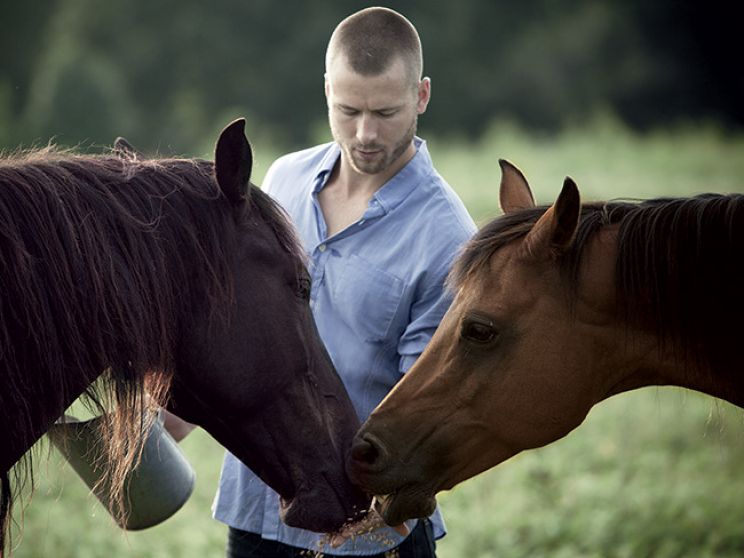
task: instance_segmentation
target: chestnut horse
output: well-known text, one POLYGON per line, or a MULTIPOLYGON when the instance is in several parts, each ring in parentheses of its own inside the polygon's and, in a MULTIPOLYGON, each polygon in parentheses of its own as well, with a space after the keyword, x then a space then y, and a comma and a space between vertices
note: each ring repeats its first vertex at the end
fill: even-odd
POLYGON ((544 446, 566 435, 583 421, 592 406, 615 394, 650 385, 686 386, 744 407, 744 375, 738 350, 743 329, 737 325, 744 315, 744 195, 702 195, 694 198, 581 204, 577 185, 568 177, 554 206, 535 207, 533 196, 520 170, 503 160, 500 197, 504 215, 483 227, 466 247, 449 276, 455 300, 422 356, 364 424, 355 441, 348 466, 352 479, 378 498, 384 519, 391 526, 409 518, 427 516, 434 509, 434 495, 499 464, 523 450, 544 446))
POLYGON ((253 156, 240 119, 225 128, 216 145, 215 162, 186 159, 144 159, 121 140, 117 152, 109 155, 76 155, 49 148, 0 158, 0 467, 3 529, 0 539, 4 543, 12 500, 11 477, 18 487, 30 473, 31 447, 77 397, 84 393, 100 408, 117 408, 106 434, 115 481, 136 461, 143 430, 142 417, 149 397, 203 428, 253 470, 282 496, 286 523, 321 532, 335 531, 358 509, 367 507, 368 499, 350 484, 344 469, 345 458, 359 424, 351 402, 317 334, 309 306, 309 280, 302 251, 286 216, 270 198, 249 182, 253 156))

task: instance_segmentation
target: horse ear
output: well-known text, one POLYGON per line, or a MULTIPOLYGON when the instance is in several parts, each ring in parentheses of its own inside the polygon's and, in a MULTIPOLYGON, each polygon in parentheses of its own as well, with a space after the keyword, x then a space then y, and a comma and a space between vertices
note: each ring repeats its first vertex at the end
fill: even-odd
POLYGON ((568 250, 574 239, 578 225, 581 205, 578 187, 570 177, 565 178, 562 190, 554 205, 549 208, 538 221, 526 237, 523 246, 524 252, 530 257, 553 257, 561 254, 568 250))
POLYGON ((528 183, 522 172, 514 165, 508 161, 503 159, 499 159, 499 164, 502 171, 502 176, 500 186, 500 204, 502 211, 506 214, 521 210, 535 207, 535 201, 528 183))
POLYGON ((114 154, 122 158, 135 160, 144 158, 142 154, 135 148, 123 137, 117 137, 114 142, 113 149, 114 154))
POLYGON ((235 204, 243 202, 248 194, 253 161, 252 151, 249 143, 245 136, 245 118, 240 118, 229 124, 221 133, 216 144, 215 155, 215 169, 216 179, 223 193, 229 201, 235 204))

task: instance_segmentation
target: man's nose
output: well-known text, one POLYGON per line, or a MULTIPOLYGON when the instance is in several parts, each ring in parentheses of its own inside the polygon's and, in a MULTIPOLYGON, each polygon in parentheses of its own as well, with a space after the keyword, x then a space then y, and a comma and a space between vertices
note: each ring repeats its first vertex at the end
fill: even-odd
POLYGON ((364 113, 363 112, 358 121, 356 137, 357 141, 362 145, 369 145, 375 142, 377 135, 377 122, 373 115, 364 113))

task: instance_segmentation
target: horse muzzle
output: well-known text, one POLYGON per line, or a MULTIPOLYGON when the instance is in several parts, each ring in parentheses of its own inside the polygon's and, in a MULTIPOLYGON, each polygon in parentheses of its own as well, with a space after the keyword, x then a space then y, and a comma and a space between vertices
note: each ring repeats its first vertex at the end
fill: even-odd
POLYGON ((393 526, 399 525, 408 519, 427 517, 433 513, 436 506, 435 488, 419 482, 412 482, 410 467, 403 467, 399 461, 393 459, 383 443, 371 433, 361 432, 354 441, 347 464, 347 472, 352 480, 367 492, 375 495, 375 509, 388 525, 393 526))
POLYGON ((284 523, 290 526, 321 533, 334 533, 340 530, 344 525, 358 520, 368 511, 371 500, 362 492, 350 484, 345 487, 337 487, 327 482, 315 482, 307 488, 300 489, 290 501, 281 500, 281 518, 284 523))

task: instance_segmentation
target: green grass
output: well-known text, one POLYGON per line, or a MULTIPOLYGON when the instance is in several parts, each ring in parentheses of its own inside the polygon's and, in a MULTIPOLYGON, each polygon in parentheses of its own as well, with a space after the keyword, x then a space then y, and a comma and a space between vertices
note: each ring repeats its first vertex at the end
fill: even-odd
POLYGON ((211 518, 210 509, 213 494, 217 484, 223 449, 203 431, 198 429, 184 440, 181 447, 197 473, 194 493, 183 508, 167 521, 155 527, 141 531, 125 532, 117 527, 107 512, 55 449, 48 460, 42 458, 49 454, 43 447, 36 468, 37 486, 30 503, 25 510, 22 535, 14 534, 15 558, 111 558, 128 556, 146 558, 223 556, 226 528, 211 518))
POLYGON ((744 476, 741 467, 744 451, 744 415, 741 410, 702 395, 675 389, 648 388, 600 403, 590 414, 586 422, 573 433, 549 447, 527 452, 439 497, 451 532, 439 545, 443 557, 651 557, 731 557, 744 555, 744 501, 744 476))
POLYGON ((497 214, 500 173, 498 159, 506 159, 517 165, 525 174, 539 203, 552 203, 560 191, 564 177, 571 176, 576 182, 585 201, 618 198, 647 198, 665 196, 687 196, 705 192, 744 192, 744 137, 727 137, 714 127, 682 128, 672 131, 660 131, 642 136, 632 133, 611 118, 605 117, 596 120, 586 127, 572 129, 556 137, 534 137, 509 124, 496 124, 481 143, 475 146, 467 142, 433 139, 428 142, 436 167, 463 198, 478 223, 497 214))
MULTIPOLYGON (((731 557, 744 555, 744 412, 712 398, 672 388, 651 388, 615 397, 597 406, 581 427, 556 444, 521 455, 439 497, 450 533, 438 546, 442 558, 517 557, 731 557)), ((475 146, 463 141, 433 138, 428 143, 438 169, 458 191, 479 223, 496 215, 500 174, 497 158, 507 158, 522 168, 535 190, 538 201, 548 203, 556 197, 565 175, 572 175, 586 199, 688 195, 705 191, 744 192, 744 137, 726 137, 713 128, 687 129, 636 136, 607 118, 552 138, 534 138, 509 125, 495 126, 485 140, 475 146)), ((197 473, 195 493, 185 507, 164 524, 142 532, 123 533, 57 453, 43 451, 36 463, 36 491, 22 516, 24 533, 14 532, 16 558, 79 558, 223 556, 226 528, 210 518, 210 508, 219 473, 223 450, 202 431, 196 431, 181 444, 197 473)), ((260 183, 274 152, 257 144, 256 182, 260 183)))

